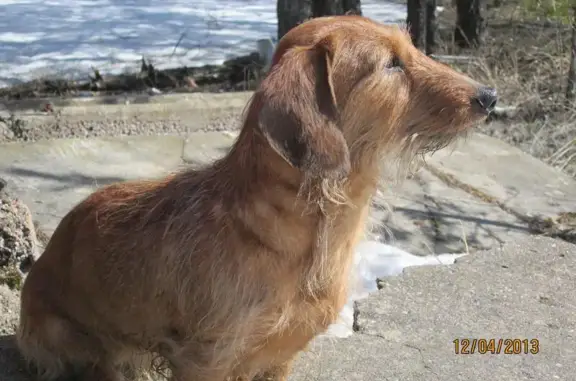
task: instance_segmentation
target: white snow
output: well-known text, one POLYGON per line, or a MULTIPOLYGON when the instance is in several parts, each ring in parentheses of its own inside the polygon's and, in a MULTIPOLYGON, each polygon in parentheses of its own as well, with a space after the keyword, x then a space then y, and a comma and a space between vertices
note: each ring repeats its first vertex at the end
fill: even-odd
MULTIPOLYGON (((49 75, 57 75, 71 78, 85 76, 91 72, 92 65, 104 73, 118 73, 139 68, 140 60, 143 56, 150 59, 159 68, 182 66, 200 66, 206 64, 218 64, 231 57, 249 53, 256 50, 256 40, 277 36, 276 0, 0 0, 0 83, 0 87, 49 75)), ((363 0, 363 14, 379 21, 395 23, 405 19, 405 6, 380 0, 363 0)))
POLYGON ((416 266, 445 265, 453 264, 455 260, 466 254, 445 254, 421 256, 416 256, 400 249, 377 241, 361 241, 356 249, 356 255, 352 274, 354 278, 347 303, 340 313, 340 319, 329 328, 325 336, 345 338, 352 334, 354 302, 364 298, 377 289, 376 279, 388 276, 396 276, 402 273, 404 268, 416 266))

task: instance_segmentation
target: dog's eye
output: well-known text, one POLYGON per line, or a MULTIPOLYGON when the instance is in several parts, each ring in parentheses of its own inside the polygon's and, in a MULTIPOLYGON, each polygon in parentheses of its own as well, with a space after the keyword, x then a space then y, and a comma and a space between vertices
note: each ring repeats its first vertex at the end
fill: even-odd
POLYGON ((389 62, 387 66, 387 69, 394 71, 403 71, 404 67, 404 66, 402 62, 397 56, 393 56, 391 60, 389 62))

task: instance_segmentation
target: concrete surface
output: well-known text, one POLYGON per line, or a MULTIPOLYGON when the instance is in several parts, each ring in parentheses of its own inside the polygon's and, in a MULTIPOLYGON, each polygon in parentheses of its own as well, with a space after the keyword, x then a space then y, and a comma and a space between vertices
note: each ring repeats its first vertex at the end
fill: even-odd
MULTIPOLYGON (((530 234, 527 223, 497 204, 509 204, 526 214, 541 214, 545 217, 553 217, 563 212, 576 211, 576 181, 514 148, 484 135, 475 134, 465 144, 438 152, 428 160, 428 167, 421 170, 412 178, 376 199, 376 207, 372 217, 386 225, 387 229, 377 228, 374 233, 406 250, 419 255, 447 252, 462 252, 499 246, 507 240, 524 237, 530 234), (446 173, 457 180, 451 183, 441 176, 446 173), (392 215, 383 206, 390 205, 396 209, 392 215), (482 191, 480 197, 475 190, 482 191)), ((231 131, 192 132, 186 136, 158 136, 104 137, 89 139, 66 139, 28 143, 9 143, 0 145, 0 176, 9 181, 9 187, 27 203, 45 232, 50 234, 62 216, 75 204, 99 186, 132 178, 160 176, 183 165, 195 165, 207 162, 224 154, 235 138, 236 132, 231 131)))
POLYGON ((134 115, 151 114, 155 111, 163 108, 181 111, 188 109, 198 109, 202 110, 213 109, 242 108, 254 92, 245 92, 213 93, 181 93, 157 95, 151 95, 144 93, 129 93, 118 95, 95 96, 91 97, 52 98, 33 98, 21 100, 3 100, 2 104, 7 111, 29 114, 38 113, 46 103, 50 103, 56 111, 63 111, 64 115, 109 114, 123 114, 130 113, 134 115))
MULTIPOLYGON (((296 363, 290 381, 331 381, 338 380, 355 381, 440 381, 453 380, 480 381, 486 379, 503 381, 544 380, 575 381, 576 374, 576 245, 545 237, 531 237, 487 251, 480 251, 460 259, 453 266, 438 266, 407 269, 401 276, 384 279, 383 288, 366 299, 358 302, 356 324, 359 331, 347 339, 317 339, 308 352, 302 354, 296 363), (501 345, 500 354, 482 353, 456 354, 454 340, 464 338, 482 340, 528 340, 528 354, 524 353, 525 343, 505 355, 506 344, 501 345), (530 345, 531 340, 538 340, 538 346, 530 345)), ((33 381, 25 372, 11 336, 2 336, 0 340, 0 381, 33 381)))
POLYGON ((182 165, 184 158, 188 163, 197 164, 204 163, 220 155, 233 142, 233 135, 219 132, 191 134, 187 139, 175 136, 165 136, 151 137, 141 136, 120 138, 76 139, 37 142, 32 144, 20 143, 3 144, 0 148, 0 177, 8 180, 8 187, 28 204, 36 219, 47 234, 51 234, 59 221, 70 208, 100 186, 114 182, 137 178, 162 176, 182 165))
POLYGON ((398 381, 496 380, 500 381, 543 380, 575 381, 576 374, 576 246, 565 242, 543 237, 532 237, 506 244, 501 248, 480 252, 458 259, 456 265, 413 268, 405 271, 403 275, 386 279, 382 290, 359 302, 357 322, 360 331, 348 339, 317 342, 309 353, 304 354, 297 364, 291 381, 375 380, 398 381), (528 340, 528 353, 532 348, 535 353, 524 354, 525 343, 518 349, 523 353, 504 353, 506 345, 502 345, 500 353, 478 353, 478 346, 475 354, 456 354, 454 340, 463 339, 528 340), (539 341, 539 348, 532 347, 529 342, 534 339, 539 341))
MULTIPOLYGON (((347 339, 319 339, 298 362, 290 381, 357 380, 409 381, 460 380, 576 380, 576 277, 576 249, 572 244, 541 237, 533 237, 525 218, 534 215, 551 219, 565 212, 576 212, 576 181, 499 140, 477 134, 453 148, 442 150, 428 159, 426 167, 391 192, 376 196, 373 218, 386 225, 388 229, 376 228, 373 233, 405 250, 418 254, 468 251, 474 253, 453 266, 409 269, 403 276, 383 280, 384 289, 367 299, 358 302, 356 324, 359 331, 347 339), (483 339, 539 339, 541 348, 537 354, 455 355, 453 340, 465 337, 483 339), (393 206, 394 214, 387 213, 386 205, 393 206)), ((99 120, 105 125, 118 124, 119 128, 140 123, 142 131, 166 119, 182 126, 180 136, 140 136, 106 137, 0 144, 0 177, 8 180, 8 190, 27 203, 43 231, 50 235, 62 216, 75 204, 99 186, 113 182, 136 178, 161 176, 184 165, 199 165, 224 155, 237 133, 213 128, 220 118, 229 119, 240 113, 250 93, 237 95, 195 95, 121 100, 95 101, 56 104, 57 115, 38 113, 39 104, 16 104, 19 116, 24 115, 29 127, 74 129, 99 120)), ((24 372, 8 328, 4 335, 0 334, 0 381, 32 381, 24 372)), ((18 295, 0 288, 0 320, 13 327, 18 308, 18 295)), ((235 128, 226 121, 221 129, 235 128)), ((151 129, 150 134, 162 133, 151 129)))
POLYGON ((502 141, 485 135, 477 134, 471 139, 459 142, 460 148, 454 151, 446 150, 439 151, 428 160, 429 164, 455 177, 462 182, 497 199, 505 205, 528 215, 552 215, 561 212, 575 212, 576 200, 576 192, 574 192, 574 181, 559 170, 553 169, 541 161, 502 141))

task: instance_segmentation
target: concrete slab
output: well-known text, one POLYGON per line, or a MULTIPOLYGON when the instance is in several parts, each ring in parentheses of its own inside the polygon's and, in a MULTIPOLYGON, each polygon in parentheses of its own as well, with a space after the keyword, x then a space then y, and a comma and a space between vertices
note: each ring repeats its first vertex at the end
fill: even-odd
POLYGON ((534 380, 552 380, 573 381, 576 374, 576 245, 544 237, 532 237, 505 244, 502 248, 479 252, 462 258, 453 266, 438 266, 407 269, 402 276, 386 278, 383 289, 362 301, 358 302, 356 323, 360 331, 351 338, 316 342, 311 351, 300 358, 289 381, 376 380, 413 381, 478 380, 487 379, 507 381, 534 380), (503 344, 499 353, 480 353, 477 343, 475 353, 465 354, 455 348, 454 339, 461 343, 464 338, 482 340, 495 339, 497 351, 499 340, 512 340, 510 345, 503 344), (511 354, 503 353, 507 347, 511 354))
POLYGON ((160 176, 180 166, 184 143, 184 138, 169 136, 157 137, 103 138, 85 140, 73 139, 37 142, 33 144, 12 143, 3 145, 0 149, 0 176, 8 181, 10 190, 27 203, 33 214, 47 234, 51 234, 62 217, 78 202, 100 186, 129 179, 160 176))
POLYGON ((168 108, 172 111, 187 109, 198 109, 202 110, 215 109, 243 108, 254 92, 203 93, 196 93, 184 93, 153 95, 145 93, 129 93, 117 95, 63 98, 33 98, 21 100, 3 100, 3 106, 7 111, 29 114, 38 113, 46 103, 50 103, 56 110, 63 110, 64 115, 90 116, 88 114, 102 115, 119 113, 123 114, 130 113, 134 115, 152 114, 156 111, 168 108))
MULTIPOLYGON (((347 339, 320 338, 315 341, 308 352, 302 354, 294 365, 294 372, 289 381, 382 380, 389 381, 463 381, 489 379, 502 381, 545 380, 573 381, 576 368, 576 245, 544 237, 532 237, 506 244, 500 248, 475 253, 461 259, 451 266, 437 266, 407 269, 401 276, 384 279, 384 288, 358 303, 356 321, 359 331, 347 339), (474 354, 456 353, 454 340, 463 339, 511 339, 511 345, 502 345, 499 353, 479 353, 478 344, 474 354), (512 353, 504 355, 507 346, 512 353), (531 340, 539 340, 537 346, 531 340)), ((0 336, 0 381, 33 381, 25 372, 11 336, 0 336)))
POLYGON ((528 215, 541 215, 545 217, 557 216, 560 212, 574 212, 576 203, 576 184, 575 180, 562 172, 547 165, 543 162, 500 140, 480 134, 475 134, 469 139, 460 143, 454 150, 442 150, 432 155, 428 161, 430 165, 444 172, 452 175, 462 182, 495 198, 506 205, 528 215))
POLYGON ((182 156, 183 161, 188 164, 207 164, 225 155, 229 150, 238 135, 237 132, 232 131, 216 132, 210 131, 212 132, 190 134, 185 141, 182 156))
MULTIPOLYGON (((376 197, 376 209, 372 216, 381 226, 373 232, 389 242, 417 255, 447 252, 463 252, 499 246, 505 241, 530 234, 526 224, 494 203, 464 189, 456 184, 450 184, 438 177, 437 173, 451 173, 460 183, 492 189, 515 189, 520 200, 526 195, 527 203, 518 202, 513 205, 553 214, 574 210, 576 203, 570 203, 570 193, 576 195, 576 182, 519 151, 507 150, 497 140, 476 134, 467 142, 476 148, 469 152, 463 149, 455 151, 463 164, 459 167, 448 155, 448 150, 437 152, 438 158, 428 160, 432 163, 434 174, 424 168, 413 178, 394 188, 383 197, 376 197), (509 166, 494 166, 488 160, 487 169, 477 163, 478 169, 469 167, 482 152, 496 152, 505 156, 509 166), (516 173, 508 177, 508 168, 528 168, 532 165, 538 167, 538 176, 548 180, 535 183, 532 188, 526 179, 532 175, 516 173), (548 195, 561 194, 567 197, 556 196, 554 204, 548 196, 537 197, 543 186, 547 183, 548 195), (390 215, 384 207, 386 203, 396 211, 390 215)), ((99 186, 112 182, 135 178, 160 176, 181 166, 205 164, 225 154, 239 131, 209 131, 190 133, 186 137, 168 136, 145 136, 60 140, 2 144, 0 150, 0 176, 7 179, 16 193, 28 204, 42 227, 50 235, 59 220, 72 206, 99 186)))
POLYGON ((392 234, 390 238, 382 227, 377 232, 389 242, 416 255, 424 255, 444 253, 455 253, 486 249, 499 246, 507 240, 519 239, 529 234, 526 224, 496 206, 474 197, 461 189, 449 186, 425 169, 421 169, 417 174, 393 190, 392 196, 376 197, 376 207, 373 216, 381 221, 392 234), (386 198, 394 208, 394 213, 389 213, 380 206, 386 198))
MULTIPOLYGON (((573 380, 576 373, 576 299, 576 253, 573 245, 545 238, 531 237, 524 223, 500 205, 513 208, 521 213, 551 216, 576 211, 576 181, 498 140, 477 134, 454 150, 442 150, 428 159, 429 167, 395 190, 395 197, 385 197, 396 210, 392 220, 380 209, 373 217, 385 221, 396 236, 395 244, 415 254, 461 251, 490 247, 490 251, 474 254, 450 267, 431 267, 410 269, 401 277, 384 280, 384 290, 358 303, 356 324, 361 330, 348 339, 334 340, 319 339, 311 350, 298 361, 292 381, 317 380, 478 380, 485 378, 504 380, 573 380), (455 355, 453 339, 462 338, 539 339, 540 347, 538 354, 495 355, 455 355)), ((157 123, 169 133, 169 123, 177 123, 182 137, 168 136, 78 139, 0 145, 0 177, 9 180, 9 188, 27 203, 43 229, 50 234, 62 216, 76 203, 97 187, 111 182, 134 178, 160 176, 183 165, 203 164, 220 156, 233 141, 234 133, 216 132, 220 118, 226 119, 224 129, 230 129, 229 117, 240 113, 249 94, 245 98, 229 95, 155 103, 144 100, 105 106, 76 104, 50 116, 18 109, 20 114, 29 112, 25 121, 40 126, 56 123, 57 128, 88 134, 93 125, 102 122, 113 133, 139 125, 125 133, 141 133, 157 123), (189 132, 209 129, 210 133, 189 132)), ((28 381, 10 337, 0 338, 0 381, 28 381)))
POLYGON ((31 144, 19 143, 4 144, 0 150, 0 177, 8 180, 10 190, 28 204, 34 216, 47 234, 51 234, 60 220, 74 205, 99 187, 114 182, 140 178, 152 178, 162 176, 185 165, 193 165, 206 164, 225 154, 234 140, 236 134, 229 132, 190 133, 186 138, 174 136, 143 136, 87 139, 68 139, 36 142, 31 144))

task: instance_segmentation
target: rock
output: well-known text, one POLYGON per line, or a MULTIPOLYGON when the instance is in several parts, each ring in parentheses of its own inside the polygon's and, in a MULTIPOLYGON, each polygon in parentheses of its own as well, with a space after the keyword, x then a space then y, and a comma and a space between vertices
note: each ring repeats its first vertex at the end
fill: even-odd
POLYGON ((6 192, 6 181, 0 179, 0 284, 4 284, 11 288, 19 288, 22 281, 22 275, 26 272, 37 257, 38 253, 38 243, 35 229, 30 210, 23 202, 13 197, 6 192))
POLYGON ((8 286, 0 284, 0 336, 9 335, 14 334, 19 320, 19 293, 15 290, 11 290, 8 286))

